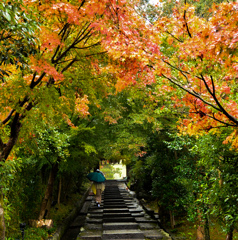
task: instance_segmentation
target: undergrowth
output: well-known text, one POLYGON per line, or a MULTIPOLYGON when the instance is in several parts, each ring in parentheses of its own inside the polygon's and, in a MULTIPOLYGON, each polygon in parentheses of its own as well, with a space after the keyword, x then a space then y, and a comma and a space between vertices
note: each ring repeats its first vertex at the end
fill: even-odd
MULTIPOLYGON (((70 213, 75 207, 77 202, 81 199, 86 190, 90 187, 90 183, 86 182, 82 188, 80 193, 76 193, 71 195, 65 203, 57 204, 53 207, 51 208, 50 215, 50 219, 52 219, 54 224, 53 228, 48 229, 44 228, 37 228, 31 227, 27 225, 24 231, 24 240, 45 240, 51 237, 55 232, 62 222, 70 213)), ((10 233, 6 240, 9 240, 22 239, 22 233, 19 226, 19 228, 15 228, 15 229, 14 233, 10 233)))
MULTIPOLYGON (((189 222, 186 218, 187 217, 177 217, 176 220, 176 226, 173 230, 170 225, 170 222, 165 222, 164 226, 168 232, 169 231, 174 239, 179 240, 192 240, 196 239, 196 232, 197 228, 196 223, 189 222)), ((226 239, 226 234, 223 230, 223 227, 218 223, 216 219, 210 219, 210 239, 215 240, 222 240, 226 239)), ((148 200, 145 204, 146 207, 152 210, 156 213, 158 213, 158 209, 157 202, 155 201, 148 202, 148 200)), ((233 234, 233 240, 238 240, 238 232, 236 229, 233 234)))

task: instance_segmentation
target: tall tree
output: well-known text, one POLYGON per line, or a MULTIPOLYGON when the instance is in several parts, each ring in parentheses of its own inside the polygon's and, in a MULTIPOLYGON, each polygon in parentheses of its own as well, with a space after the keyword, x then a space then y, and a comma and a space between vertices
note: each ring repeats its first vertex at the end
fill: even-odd
MULTIPOLYGON (((35 113, 42 118, 63 118, 69 125, 73 126, 70 118, 72 111, 80 117, 88 116, 88 96, 85 92, 91 93, 95 100, 97 97, 96 90, 102 91, 101 97, 106 92, 105 87, 110 87, 111 81, 105 77, 96 78, 99 74, 99 69, 97 56, 104 53, 100 46, 100 37, 99 33, 92 25, 93 21, 98 19, 107 10, 106 2, 95 2, 95 7, 92 8, 90 3, 83 0, 78 2, 72 1, 63 1, 59 2, 49 1, 26 1, 18 5, 18 11, 14 6, 1 3, 1 7, 0 11, 2 24, 1 27, 2 40, 1 50, 6 46, 6 55, 3 50, 3 63, 8 64, 0 69, 4 78, 0 88, 1 101, 0 106, 1 113, 0 117, 1 123, 0 148, 0 161, 3 162, 7 160, 17 142, 20 133, 26 136, 26 132, 22 132, 23 128, 28 131, 27 127, 33 126, 34 116, 35 113), (40 27, 39 31, 34 31, 34 38, 32 30, 34 26, 27 28, 31 23, 30 15, 33 14, 40 27), (8 54, 13 52, 13 59, 8 62, 8 54), (92 79, 92 85, 86 85, 87 78, 92 79), (40 41, 33 41, 35 37, 40 41), (28 45, 30 40, 32 44, 28 45), (17 30, 19 33, 16 37, 17 30), (96 86, 100 86, 97 90, 96 86)), ((5 239, 5 229, 1 226, 0 239, 5 239)), ((1 220, 3 220, 3 206, 1 201, 1 220)), ((4 227, 4 221, 1 222, 4 227)))

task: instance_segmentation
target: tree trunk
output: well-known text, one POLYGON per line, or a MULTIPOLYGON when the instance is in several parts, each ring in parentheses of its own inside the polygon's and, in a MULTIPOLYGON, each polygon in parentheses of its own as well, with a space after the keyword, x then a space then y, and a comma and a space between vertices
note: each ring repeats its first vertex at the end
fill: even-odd
MULTIPOLYGON (((6 144, 4 143, 3 142, 1 138, 0 139, 0 162, 5 162, 8 157, 10 154, 18 139, 20 128, 21 130, 20 115, 19 113, 16 113, 11 124, 11 129, 10 136, 6 144)), ((4 197, 1 186, 0 187, 0 240, 5 240, 5 233, 6 229, 5 227, 4 212, 4 208, 3 199, 4 197)))
POLYGON ((233 228, 231 228, 229 232, 228 232, 226 236, 226 240, 232 240, 233 238, 233 228))
POLYGON ((4 198, 2 191, 1 187, 0 186, 0 240, 5 240, 5 226, 4 215, 4 211, 3 196, 4 198))
POLYGON ((44 198, 42 202, 40 211, 39 215, 38 220, 40 220, 47 217, 48 213, 49 214, 51 203, 53 192, 54 181, 58 171, 58 163, 54 164, 51 170, 49 177, 48 184, 46 189, 44 198))
MULTIPOLYGON (((219 186, 222 187, 223 185, 223 181, 221 172, 218 168, 217 172, 218 170, 219 180, 219 186)), ((220 162, 220 161, 219 160, 219 162, 220 162)))
POLYGON ((197 235, 196 240, 205 240, 205 237, 204 230, 203 226, 199 225, 197 227, 197 235))
POLYGON ((21 127, 20 118, 20 114, 18 113, 16 113, 13 119, 11 126, 11 131, 9 139, 6 144, 3 143, 1 139, 0 140, 0 150, 1 148, 0 157, 0 162, 2 162, 6 160, 11 152, 16 143, 18 139, 19 134, 21 127))
POLYGON ((169 211, 170 217, 171 228, 174 229, 175 227, 175 219, 173 213, 173 211, 169 211))
POLYGON ((210 233, 209 224, 208 217, 206 216, 204 228, 205 238, 205 240, 210 240, 210 233))
POLYGON ((57 202, 59 206, 60 204, 61 195, 62 187, 62 178, 60 177, 59 183, 58 196, 57 202))
POLYGON ((209 224, 207 216, 206 215, 205 222, 203 219, 200 211, 198 209, 198 218, 199 224, 197 228, 197 236, 196 240, 210 240, 210 235, 209 224))
POLYGON ((158 206, 158 211, 160 220, 162 224, 165 224, 166 222, 165 210, 163 206, 159 205, 158 206))

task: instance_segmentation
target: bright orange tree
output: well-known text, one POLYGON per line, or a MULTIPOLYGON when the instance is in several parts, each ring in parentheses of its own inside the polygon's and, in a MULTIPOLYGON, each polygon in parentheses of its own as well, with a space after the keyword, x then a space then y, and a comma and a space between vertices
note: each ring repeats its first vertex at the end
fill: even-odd
MULTIPOLYGON (((213 128, 226 127, 230 126, 235 130, 238 124, 237 116, 238 117, 236 90, 237 76, 237 52, 236 48, 238 39, 237 36, 237 3, 223 3, 212 8, 212 17, 208 20, 196 17, 194 13, 194 8, 188 5, 180 6, 174 10, 172 18, 162 18, 157 21, 155 25, 158 30, 164 32, 162 36, 163 45, 161 47, 161 53, 160 60, 155 68, 158 75, 168 80, 182 89, 187 93, 182 100, 189 108, 189 119, 183 120, 184 129, 188 132, 193 134, 202 130, 208 131, 213 128)), ((234 145, 236 141, 236 129, 232 134, 234 145)))
POLYGON ((237 29, 238 16, 237 12, 238 4, 234 2, 213 5, 211 12, 211 17, 207 19, 196 16, 194 7, 186 3, 178 2, 171 17, 163 17, 158 10, 158 18, 153 24, 146 21, 136 13, 136 8, 130 7, 126 14, 125 9, 120 8, 115 11, 115 16, 114 20, 119 22, 112 27, 103 42, 109 54, 118 64, 113 66, 111 70, 116 72, 119 80, 117 84, 117 89, 120 90, 125 86, 132 85, 139 82, 146 85, 156 80, 161 86, 159 91, 164 94, 168 92, 172 93, 176 106, 179 102, 188 107, 189 114, 186 119, 181 120, 181 130, 191 134, 195 134, 225 127, 231 130, 229 135, 224 143, 230 142, 237 148, 238 141, 237 128, 238 124, 237 93, 237 55, 238 27, 237 29), (173 88, 168 86, 172 84, 173 88), (175 91, 176 88, 181 91, 175 91))

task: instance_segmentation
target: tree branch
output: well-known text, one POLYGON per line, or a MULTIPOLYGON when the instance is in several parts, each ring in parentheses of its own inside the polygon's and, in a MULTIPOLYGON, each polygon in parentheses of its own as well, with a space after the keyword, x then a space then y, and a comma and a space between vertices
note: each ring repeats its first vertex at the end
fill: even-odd
POLYGON ((90 27, 91 23, 87 23, 83 26, 86 26, 88 24, 88 26, 83 30, 79 33, 78 34, 76 38, 72 44, 67 48, 65 50, 59 57, 58 55, 58 58, 54 60, 53 58, 51 61, 52 63, 56 63, 62 59, 64 57, 65 57, 70 50, 71 49, 85 38, 91 31, 90 29, 89 31, 85 36, 84 34, 87 30, 90 27))
POLYGON ((86 49, 96 46, 100 45, 101 42, 98 42, 94 44, 86 47, 76 47, 76 46, 72 48, 83 50, 81 49, 86 49))
POLYGON ((225 121, 222 121, 215 117, 213 113, 213 116, 212 116, 208 114, 206 114, 207 116, 223 124, 227 126, 236 127, 237 125, 224 122, 225 121))
POLYGON ((66 66, 61 70, 61 73, 65 72, 67 69, 73 65, 73 63, 77 61, 76 57, 75 59, 74 59, 66 66))
POLYGON ((176 67, 170 63, 163 59, 162 60, 162 61, 174 69, 180 71, 181 73, 185 73, 191 75, 189 72, 185 71, 182 70, 176 67))
POLYGON ((0 151, 2 151, 5 145, 0 137, 0 151))
POLYGON ((3 124, 3 125, 7 123, 10 119, 15 111, 15 109, 11 110, 7 117, 0 123, 3 124))
POLYGON ((78 10, 82 9, 80 8, 83 7, 84 3, 85 5, 86 0, 82 0, 82 1, 78 9, 78 10))
MULTIPOLYGON (((184 19, 187 32, 190 38, 192 38, 192 36, 190 32, 186 18, 186 9, 184 12, 184 16, 183 17, 184 19)), ((186 5, 186 2, 185 3, 186 5)))
POLYGON ((216 107, 216 106, 211 103, 207 102, 206 100, 201 97, 202 96, 198 94, 194 92, 193 92, 190 90, 186 88, 179 83, 178 83, 177 79, 176 81, 171 78, 168 77, 163 74, 162 75, 162 76, 174 84, 188 93, 199 99, 206 104, 210 106, 218 111, 220 111, 220 109, 216 107))
POLYGON ((184 42, 180 39, 176 37, 171 33, 169 31, 165 31, 175 39, 180 42, 182 43, 184 42))
POLYGON ((216 96, 215 87, 214 81, 212 77, 213 76, 210 76, 211 78, 213 90, 213 93, 210 89, 206 82, 206 81, 202 75, 202 79, 205 84, 206 87, 216 103, 219 108, 219 111, 223 113, 227 118, 233 122, 238 126, 238 120, 233 116, 228 113, 224 108, 219 101, 216 96))
POLYGON ((38 77, 37 81, 32 81, 30 85, 31 90, 32 89, 39 83, 41 83, 39 82, 43 79, 46 74, 44 71, 39 78, 38 77))
POLYGON ((95 55, 99 55, 107 53, 107 51, 103 51, 103 52, 96 53, 85 55, 85 57, 94 56, 95 55))

